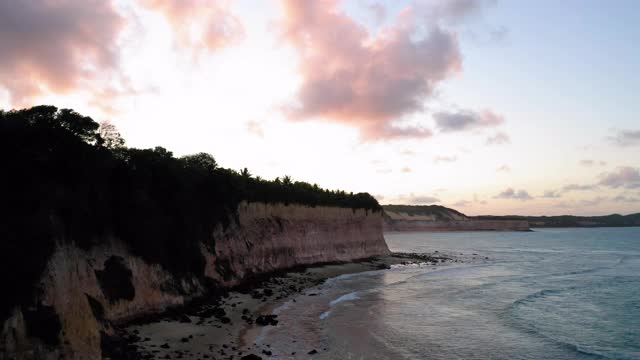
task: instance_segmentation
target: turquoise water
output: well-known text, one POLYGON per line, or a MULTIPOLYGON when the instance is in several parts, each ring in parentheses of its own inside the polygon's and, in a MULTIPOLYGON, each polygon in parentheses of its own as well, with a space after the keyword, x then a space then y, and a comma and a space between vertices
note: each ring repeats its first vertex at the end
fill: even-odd
POLYGON ((543 229, 528 233, 500 232, 387 233, 385 237, 392 251, 438 252, 454 255, 463 260, 463 264, 400 267, 389 270, 344 276, 332 279, 317 289, 319 296, 302 296, 278 309, 283 325, 268 331, 263 340, 280 344, 279 354, 304 353, 304 357, 296 355, 289 358, 306 358, 306 348, 320 351, 314 358, 331 359, 640 359, 640 228, 593 229, 543 229), (295 344, 284 341, 297 333, 295 344))

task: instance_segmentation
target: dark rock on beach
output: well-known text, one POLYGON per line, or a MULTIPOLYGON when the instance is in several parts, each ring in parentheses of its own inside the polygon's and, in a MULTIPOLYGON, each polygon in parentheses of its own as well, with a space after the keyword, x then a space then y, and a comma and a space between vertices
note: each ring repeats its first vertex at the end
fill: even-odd
POLYGON ((259 356, 254 354, 250 354, 242 357, 241 360, 262 360, 262 357, 259 356))
POLYGON ((269 326, 267 325, 277 326, 278 322, 278 320, 276 320, 277 316, 278 315, 261 315, 256 318, 255 323, 262 326, 269 326))

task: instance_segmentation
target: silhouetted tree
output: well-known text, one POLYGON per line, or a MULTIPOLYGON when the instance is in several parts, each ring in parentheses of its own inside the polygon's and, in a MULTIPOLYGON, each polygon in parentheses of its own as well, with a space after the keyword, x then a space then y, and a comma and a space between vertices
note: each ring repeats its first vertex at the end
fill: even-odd
POLYGON ((125 146, 125 142, 115 125, 108 121, 105 121, 99 124, 98 138, 97 143, 99 146, 103 146, 110 149, 117 149, 121 148, 125 146))
POLYGON ((288 186, 292 185, 292 180, 290 176, 286 175, 285 175, 282 180, 283 185, 288 186))
POLYGON ((240 174, 243 178, 248 179, 252 177, 252 175, 246 167, 241 170, 240 174))
POLYGON ((216 160, 209 154, 202 152, 197 154, 182 156, 181 160, 189 166, 198 167, 206 170, 210 172, 215 171, 218 167, 216 160))

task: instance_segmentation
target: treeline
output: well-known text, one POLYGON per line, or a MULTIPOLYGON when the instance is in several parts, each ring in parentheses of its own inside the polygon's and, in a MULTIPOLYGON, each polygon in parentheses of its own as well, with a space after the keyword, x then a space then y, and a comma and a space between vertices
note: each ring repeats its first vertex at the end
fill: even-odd
POLYGON ((381 207, 373 197, 365 193, 357 194, 326 190, 315 185, 293 180, 287 176, 270 181, 252 176, 247 169, 237 171, 219 167, 212 155, 201 153, 178 158, 165 148, 143 149, 127 148, 116 128, 110 124, 100 124, 69 109, 58 109, 53 106, 39 106, 28 109, 0 112, 0 147, 4 184, 0 192, 0 283, 6 288, 0 300, 0 320, 6 316, 9 308, 30 298, 31 292, 57 242, 72 242, 84 249, 100 244, 110 235, 127 243, 133 252, 151 263, 157 263, 177 274, 203 274, 205 264, 199 248, 201 242, 213 246, 211 235, 218 223, 226 227, 236 216, 237 205, 244 200, 251 201, 293 203, 313 206, 324 205, 380 211, 381 207))

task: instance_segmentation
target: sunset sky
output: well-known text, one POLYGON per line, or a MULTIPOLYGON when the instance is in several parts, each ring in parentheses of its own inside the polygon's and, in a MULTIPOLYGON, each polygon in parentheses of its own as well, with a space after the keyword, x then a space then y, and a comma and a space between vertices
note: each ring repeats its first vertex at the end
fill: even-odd
POLYGON ((285 175, 333 189, 372 193, 381 203, 438 204, 453 207, 467 214, 584 215, 640 212, 640 1, 453 0, 449 1, 303 0, 82 0, 0 0, 0 107, 7 110, 45 104, 71 108, 98 121, 112 121, 131 147, 164 146, 178 156, 201 151, 211 153, 223 167, 247 168, 265 179, 285 175))

